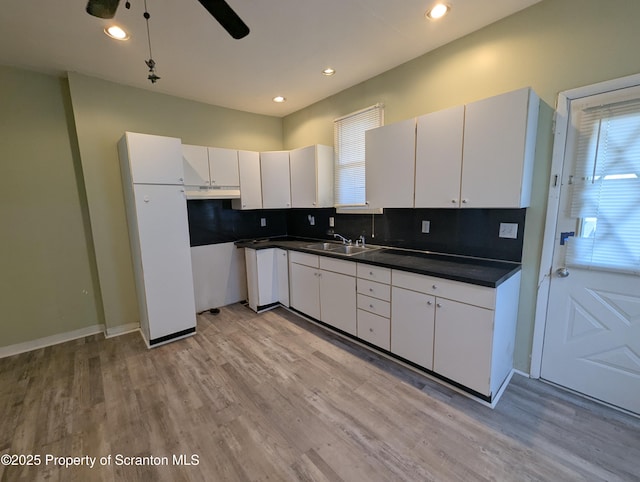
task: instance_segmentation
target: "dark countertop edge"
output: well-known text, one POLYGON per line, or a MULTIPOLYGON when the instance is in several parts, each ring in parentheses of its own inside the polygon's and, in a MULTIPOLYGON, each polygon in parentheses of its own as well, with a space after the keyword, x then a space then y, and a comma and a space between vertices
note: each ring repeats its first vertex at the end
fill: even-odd
MULTIPOLYGON (((504 274, 494 281, 456 275, 436 270, 423 269, 416 267, 399 266, 393 263, 369 259, 362 257, 372 253, 383 254, 385 250, 399 248, 382 247, 378 250, 347 256, 326 251, 321 252, 305 248, 305 245, 317 242, 327 242, 327 240, 275 237, 276 238, 241 240, 235 242, 236 247, 241 248, 260 249, 279 248, 350 261, 361 262, 361 263, 425 275, 487 287, 496 288, 521 270, 521 264, 513 262, 490 259, 476 258, 447 254, 429 253, 435 256, 458 257, 465 260, 465 264, 473 264, 474 259, 478 260, 478 265, 488 262, 504 264, 504 274), (512 269, 507 268, 512 265, 512 269)), ((404 249, 407 257, 411 257, 412 253, 425 253, 421 251, 404 249)))

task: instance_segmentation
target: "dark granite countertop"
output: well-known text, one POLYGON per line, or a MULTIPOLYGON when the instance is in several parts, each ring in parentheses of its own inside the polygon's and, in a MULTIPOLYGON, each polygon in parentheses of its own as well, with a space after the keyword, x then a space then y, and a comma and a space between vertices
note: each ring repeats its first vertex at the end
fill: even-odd
POLYGON ((322 251, 307 249, 308 245, 326 240, 282 238, 277 237, 268 239, 244 240, 235 243, 237 247, 254 249, 279 248, 358 262, 400 270, 494 288, 521 270, 521 264, 511 262, 468 257, 386 247, 348 256, 327 251, 322 251))

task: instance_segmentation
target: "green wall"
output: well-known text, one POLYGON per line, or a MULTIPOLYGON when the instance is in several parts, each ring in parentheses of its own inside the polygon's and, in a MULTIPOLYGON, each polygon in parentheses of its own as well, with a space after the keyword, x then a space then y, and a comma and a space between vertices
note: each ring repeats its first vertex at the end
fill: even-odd
POLYGON ((640 41, 640 0, 546 0, 505 19, 288 116, 283 121, 285 150, 315 143, 333 144, 333 119, 378 102, 385 103, 385 120, 387 124, 527 86, 532 86, 546 104, 542 106, 534 178, 532 203, 527 213, 523 262, 523 275, 515 358, 515 367, 528 373, 529 368, 539 264, 546 206, 552 142, 551 126, 553 111, 558 93, 564 90, 640 72, 640 57, 637 52, 640 41))
POLYGON ((0 239, 0 347, 27 342, 36 339, 103 324, 98 285, 96 280, 81 169, 71 121, 66 82, 54 77, 0 66, 0 221, 2 228, 0 239))
POLYGON ((91 224, 98 273, 107 330, 139 321, 121 180, 116 144, 125 131, 131 131, 182 138, 183 143, 253 150, 273 150, 282 148, 282 120, 278 118, 242 112, 121 85, 69 72, 69 83, 91 224))

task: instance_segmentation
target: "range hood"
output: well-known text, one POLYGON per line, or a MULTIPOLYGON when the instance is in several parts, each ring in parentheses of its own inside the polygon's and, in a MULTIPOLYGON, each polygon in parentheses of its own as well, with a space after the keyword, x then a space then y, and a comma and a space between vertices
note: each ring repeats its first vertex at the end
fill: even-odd
POLYGON ((185 189, 186 198, 189 200, 204 199, 229 199, 240 198, 240 189, 237 187, 205 188, 195 188, 192 186, 186 186, 185 189))

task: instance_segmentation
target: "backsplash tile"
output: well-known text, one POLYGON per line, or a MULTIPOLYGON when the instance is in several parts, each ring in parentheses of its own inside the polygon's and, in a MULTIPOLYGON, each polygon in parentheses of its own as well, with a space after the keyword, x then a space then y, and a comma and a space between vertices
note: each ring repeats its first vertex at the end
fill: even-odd
POLYGON ((334 208, 263 210, 241 211, 231 209, 231 200, 189 200, 188 205, 191 246, 231 242, 241 239, 288 236, 321 239, 333 239, 332 235, 328 234, 328 229, 354 240, 364 233, 367 243, 519 262, 521 262, 526 209, 386 209, 382 215, 337 214, 334 208), (517 239, 498 238, 500 223, 518 223, 517 239), (430 232, 426 234, 421 232, 422 220, 430 221, 430 232), (329 228, 329 217, 335 217, 335 227, 329 228), (260 218, 267 219, 267 227, 260 227, 260 218), (315 225, 310 225, 309 216, 314 216, 315 225))

